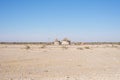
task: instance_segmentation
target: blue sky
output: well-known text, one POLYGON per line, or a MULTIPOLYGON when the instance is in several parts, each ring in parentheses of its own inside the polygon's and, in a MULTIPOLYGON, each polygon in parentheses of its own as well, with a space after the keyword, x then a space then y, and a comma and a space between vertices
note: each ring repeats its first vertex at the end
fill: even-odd
POLYGON ((52 41, 56 38, 60 39, 61 40, 65 37, 66 37, 73 41, 81 41, 88 42, 99 41, 116 42, 120 41, 120 0, 0 0, 0 42, 5 41, 15 42, 20 41, 26 42, 27 41, 33 41, 31 42, 40 41, 52 41))

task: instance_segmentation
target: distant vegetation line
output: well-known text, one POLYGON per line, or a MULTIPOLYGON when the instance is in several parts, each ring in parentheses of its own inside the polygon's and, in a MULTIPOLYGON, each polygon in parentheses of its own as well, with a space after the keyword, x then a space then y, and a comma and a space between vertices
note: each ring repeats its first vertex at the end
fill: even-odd
POLYGON ((0 44, 45 44, 50 45, 54 43, 52 42, 0 42, 0 44))
MULTIPOLYGON (((120 46, 120 42, 73 42, 70 44, 78 45, 85 44, 83 45, 88 44, 94 45, 97 44, 99 45, 104 44, 119 44, 120 46)), ((0 44, 42 44, 51 45, 55 43, 53 42, 0 42, 0 44)))

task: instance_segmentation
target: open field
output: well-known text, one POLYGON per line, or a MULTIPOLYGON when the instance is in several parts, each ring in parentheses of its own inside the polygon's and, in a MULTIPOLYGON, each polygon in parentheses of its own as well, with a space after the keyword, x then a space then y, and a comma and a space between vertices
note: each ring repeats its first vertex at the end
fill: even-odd
POLYGON ((108 44, 100 45, 82 45, 62 46, 47 45, 33 44, 0 44, 0 80, 120 80, 120 45, 115 44, 115 45, 108 44))

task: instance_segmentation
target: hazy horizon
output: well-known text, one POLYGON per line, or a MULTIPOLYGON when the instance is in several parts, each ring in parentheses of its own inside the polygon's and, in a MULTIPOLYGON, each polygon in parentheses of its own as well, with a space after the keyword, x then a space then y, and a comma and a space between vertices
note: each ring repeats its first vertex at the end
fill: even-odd
POLYGON ((61 40, 66 37, 72 41, 87 42, 120 42, 120 35, 119 37, 120 31, 120 1, 118 0, 0 0, 0 42, 45 42, 54 41, 57 37, 57 39, 61 40))

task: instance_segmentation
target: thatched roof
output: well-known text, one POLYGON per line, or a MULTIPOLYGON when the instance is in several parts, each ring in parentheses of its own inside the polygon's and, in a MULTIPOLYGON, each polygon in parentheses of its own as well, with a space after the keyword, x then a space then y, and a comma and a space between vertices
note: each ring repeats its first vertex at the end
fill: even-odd
POLYGON ((55 42, 59 42, 59 40, 57 39, 55 39, 55 42))
POLYGON ((71 41, 66 38, 64 38, 63 41, 71 41))

